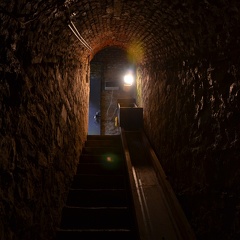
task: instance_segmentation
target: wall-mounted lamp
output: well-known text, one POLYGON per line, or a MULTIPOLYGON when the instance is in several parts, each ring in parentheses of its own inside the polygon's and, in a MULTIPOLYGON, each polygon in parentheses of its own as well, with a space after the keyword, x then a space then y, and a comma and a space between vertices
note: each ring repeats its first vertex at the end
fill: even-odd
POLYGON ((134 78, 133 73, 130 72, 126 74, 123 79, 124 81, 124 85, 127 86, 132 86, 134 82, 134 78))
POLYGON ((132 86, 134 83, 135 78, 133 73, 130 69, 130 71, 128 71, 126 75, 123 78, 123 82, 124 82, 123 86, 123 90, 126 92, 127 92, 131 93, 133 89, 132 86))

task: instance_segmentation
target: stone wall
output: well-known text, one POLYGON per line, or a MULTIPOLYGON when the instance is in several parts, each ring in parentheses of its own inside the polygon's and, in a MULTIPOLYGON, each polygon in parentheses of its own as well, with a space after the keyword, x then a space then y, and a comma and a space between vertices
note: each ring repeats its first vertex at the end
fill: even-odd
MULTIPOLYGON (((175 191, 195 232, 198 239, 240 239, 240 214, 239 210, 240 202, 240 190, 239 186, 240 176, 239 153, 240 141, 240 120, 239 107, 240 101, 239 47, 240 39, 236 29, 239 24, 239 2, 218 1, 215 5, 211 0, 188 6, 188 14, 182 13, 178 20, 172 22, 175 26, 168 44, 162 48, 162 59, 149 59, 138 66, 138 102, 143 105, 145 129, 149 138, 157 153, 169 180, 175 191), (179 39, 174 43, 169 43, 173 39, 179 39)), ((175 14, 182 11, 178 9, 175 14)))
MULTIPOLYGON (((88 98, 89 87, 86 78, 88 71, 87 59, 82 59, 81 49, 76 50, 75 39, 70 37, 62 42, 59 36, 59 30, 62 26, 48 20, 47 16, 31 23, 24 25, 19 22, 10 15, 2 12, 2 8, 0 14, 2 23, 0 29, 0 121, 0 240, 22 239, 27 240, 52 239, 61 218, 61 212, 72 177, 75 173, 82 147, 86 137, 88 98)), ((19 6, 9 3, 4 10, 17 12, 19 6)))
POLYGON ((173 67, 163 67, 159 64, 153 62, 143 65, 138 69, 139 95, 139 100, 142 104, 144 111, 145 130, 159 157, 161 163, 186 213, 188 218, 196 233, 198 239, 239 239, 240 197, 240 189, 239 185, 240 177, 239 151, 240 143, 240 116, 239 112, 240 106, 240 89, 239 58, 234 58, 229 56, 229 58, 212 61, 208 59, 185 61, 173 67))

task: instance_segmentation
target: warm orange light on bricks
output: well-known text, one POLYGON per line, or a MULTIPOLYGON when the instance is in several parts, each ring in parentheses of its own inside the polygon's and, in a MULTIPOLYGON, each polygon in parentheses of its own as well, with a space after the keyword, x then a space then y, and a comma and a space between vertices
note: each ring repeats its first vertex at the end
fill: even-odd
POLYGON ((127 49, 128 55, 129 60, 134 63, 141 62, 141 61, 143 58, 144 52, 142 47, 140 43, 136 42, 132 42, 134 43, 130 44, 129 48, 127 49))

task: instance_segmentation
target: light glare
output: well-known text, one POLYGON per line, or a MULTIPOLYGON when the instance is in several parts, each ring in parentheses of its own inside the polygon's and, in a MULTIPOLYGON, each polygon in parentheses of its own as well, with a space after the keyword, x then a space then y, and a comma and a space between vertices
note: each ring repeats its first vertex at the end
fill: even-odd
POLYGON ((132 74, 128 74, 124 76, 124 83, 127 85, 131 86, 133 84, 134 78, 132 74))

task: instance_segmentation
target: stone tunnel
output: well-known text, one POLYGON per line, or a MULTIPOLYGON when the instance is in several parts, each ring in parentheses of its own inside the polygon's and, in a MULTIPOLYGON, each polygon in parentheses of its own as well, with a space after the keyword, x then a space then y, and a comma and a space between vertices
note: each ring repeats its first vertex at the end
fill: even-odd
POLYGON ((236 0, 201 0, 197 1, 185 0, 53 0, 44 1, 40 0, 1 0, 0 5, 0 182, 0 240, 32 240, 53 239, 60 220, 61 211, 87 135, 90 82, 90 64, 95 55, 103 49, 114 47, 124 50, 136 65, 137 102, 144 110, 144 129, 156 153, 198 239, 240 239, 240 53, 240 2, 236 0), (88 45, 82 44, 69 27, 70 21, 74 24, 88 45))

